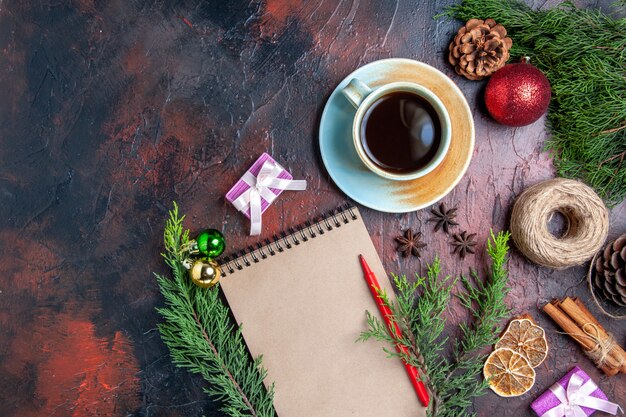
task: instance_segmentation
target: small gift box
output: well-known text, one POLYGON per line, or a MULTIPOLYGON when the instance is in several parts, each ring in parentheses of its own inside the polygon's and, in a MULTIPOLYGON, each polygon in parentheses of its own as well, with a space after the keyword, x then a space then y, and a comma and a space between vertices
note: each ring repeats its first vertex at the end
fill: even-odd
POLYGON ((269 154, 263 153, 237 182, 226 194, 226 199, 251 220, 250 236, 260 234, 262 224, 261 222, 262 214, 284 190, 306 190, 306 181, 293 179, 292 175, 272 158, 269 154))
POLYGON ((540 417, 582 417, 589 416, 596 411, 603 411, 615 415, 620 407, 616 404, 609 402, 607 396, 583 370, 576 366, 546 391, 531 404, 533 411, 540 417))

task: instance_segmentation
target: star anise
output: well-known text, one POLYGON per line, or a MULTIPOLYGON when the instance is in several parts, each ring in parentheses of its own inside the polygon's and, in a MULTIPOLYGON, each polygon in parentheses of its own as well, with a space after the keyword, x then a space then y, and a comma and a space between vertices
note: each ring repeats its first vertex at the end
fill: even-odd
POLYGON ((419 258, 421 255, 419 250, 427 246, 428 245, 421 240, 422 236, 421 232, 414 233, 411 229, 407 229, 403 236, 399 236, 395 238, 398 243, 397 251, 402 253, 403 257, 407 257, 411 254, 419 258))
POLYGON ((468 234, 465 230, 459 234, 453 234, 453 240, 451 243, 454 248, 453 253, 457 253, 463 260, 468 253, 474 254, 475 250, 474 248, 477 243, 474 239, 477 234, 468 234))
POLYGON ((454 221, 458 207, 456 207, 449 209, 445 206, 445 203, 441 202, 438 208, 432 206, 431 211, 433 215, 429 220, 430 221, 436 222, 434 230, 437 231, 443 227, 444 233, 449 233, 450 228, 458 225, 457 221, 454 221))

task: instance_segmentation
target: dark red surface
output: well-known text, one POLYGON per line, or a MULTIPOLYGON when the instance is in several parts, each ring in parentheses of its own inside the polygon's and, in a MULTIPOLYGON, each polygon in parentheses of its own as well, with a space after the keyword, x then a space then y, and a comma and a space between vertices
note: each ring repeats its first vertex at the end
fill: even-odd
MULTIPOLYGON (((159 255, 164 218, 174 199, 188 215, 187 225, 194 230, 211 225, 224 232, 231 250, 243 248, 258 239, 247 237, 248 221, 223 200, 224 194, 261 152, 268 151, 298 177, 308 179, 309 190, 283 194, 263 216, 265 237, 347 201, 322 167, 317 145, 317 128, 323 105, 335 85, 356 67, 381 58, 406 57, 421 60, 444 71, 460 85, 474 111, 477 132, 475 154, 466 177, 445 200, 450 205, 459 204, 459 228, 477 232, 482 252, 489 228, 506 228, 512 201, 526 186, 554 175, 549 155, 542 151, 546 135, 541 121, 527 127, 513 129, 495 124, 484 112, 479 95, 485 83, 464 81, 445 63, 447 46, 459 23, 431 19, 447 3, 376 1, 182 1, 177 3, 148 1, 6 1, 0 2, 0 234, 0 416, 220 416, 217 405, 202 394, 203 382, 172 366, 155 326, 160 321, 154 309, 163 303, 151 271, 166 271, 159 255)), ((615 401, 626 398, 626 377, 603 378, 569 338, 556 333, 556 327, 537 308, 555 296, 577 295, 588 302, 583 267, 557 272, 531 265, 513 250, 510 266, 512 290, 507 300, 517 314, 529 311, 548 332, 551 350, 547 361, 537 369, 537 383, 528 395, 506 401, 490 393, 474 402, 479 416, 530 416, 529 402, 575 364, 580 364, 615 401)), ((446 272, 455 275, 485 264, 483 253, 458 261, 443 233, 433 233, 427 210, 398 216, 363 209, 365 221, 388 272, 424 271, 425 262, 396 256, 392 237, 408 226, 422 231, 429 246, 423 253, 426 262, 440 254, 446 272)), ((626 209, 623 204, 611 210, 611 238, 626 231, 626 209)), ((626 340, 625 324, 601 316, 596 307, 589 307, 623 344, 626 340)), ((449 312, 451 325, 464 319, 463 311, 454 303, 449 312)))

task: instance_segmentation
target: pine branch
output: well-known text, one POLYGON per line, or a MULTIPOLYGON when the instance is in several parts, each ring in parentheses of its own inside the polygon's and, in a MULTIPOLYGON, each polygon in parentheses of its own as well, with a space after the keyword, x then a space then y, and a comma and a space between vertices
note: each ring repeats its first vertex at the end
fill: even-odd
POLYGON ((508 272, 505 266, 507 260, 509 233, 500 233, 496 236, 492 233, 486 249, 491 260, 491 268, 490 273, 483 282, 475 271, 471 271, 472 281, 463 276, 461 278, 465 291, 458 295, 462 305, 471 313, 473 321, 468 324, 462 323, 460 327, 461 331, 461 341, 455 345, 451 370, 439 388, 447 394, 442 394, 443 399, 450 406, 450 400, 460 390, 465 390, 468 402, 459 402, 454 408, 465 408, 471 404, 470 399, 484 394, 487 385, 485 381, 476 381, 474 376, 481 373, 483 365, 487 355, 479 353, 483 348, 495 344, 501 331, 500 323, 511 314, 504 300, 509 291, 508 282, 508 272))
POLYGON ((158 326, 163 340, 168 347, 173 361, 177 366, 188 369, 191 373, 199 373, 208 384, 205 392, 223 403, 221 410, 231 417, 274 417, 273 403, 273 386, 267 391, 262 383, 267 374, 261 366, 261 358, 250 361, 246 347, 239 329, 230 319, 228 307, 223 303, 219 295, 218 286, 208 289, 203 289, 196 286, 187 279, 187 272, 182 263, 181 247, 189 242, 189 230, 183 230, 182 224, 184 217, 179 215, 178 207, 175 202, 166 224, 164 234, 165 251, 163 255, 166 263, 172 270, 172 278, 161 275, 156 275, 160 290, 165 299, 165 307, 157 309, 165 321, 158 326))
POLYGON ((446 321, 444 316, 450 301, 453 289, 457 281, 448 277, 440 278, 441 266, 438 258, 429 266, 426 278, 416 275, 417 281, 411 284, 405 276, 393 276, 398 292, 394 302, 383 292, 378 293, 392 312, 391 321, 398 323, 402 332, 402 337, 398 338, 390 334, 386 326, 377 316, 367 313, 368 328, 361 333, 360 340, 374 339, 385 342, 393 347, 397 342, 403 345, 410 351, 408 356, 398 353, 394 348, 384 348, 389 357, 403 359, 418 369, 431 397, 428 415, 439 417, 455 417, 459 415, 470 415, 465 410, 472 405, 473 398, 484 394, 487 384, 481 377, 485 355, 480 353, 482 349, 494 343, 500 332, 500 322, 510 314, 504 302, 508 289, 508 273, 506 267, 509 233, 501 233, 497 235, 491 234, 487 249, 491 262, 490 272, 484 281, 477 274, 472 272, 473 281, 461 276, 464 292, 458 295, 462 305, 470 311, 471 322, 460 325, 461 339, 456 343, 452 358, 445 358, 442 353, 449 339, 442 336, 446 321))
POLYGON ((469 326, 461 326, 463 341, 454 353, 456 362, 461 363, 464 358, 481 348, 496 343, 500 332, 499 323, 505 318, 509 316, 510 311, 504 303, 504 299, 508 293, 508 272, 504 266, 507 258, 509 233, 501 233, 495 236, 492 231, 487 250, 492 262, 490 275, 483 284, 476 272, 472 271, 473 282, 462 275, 461 280, 465 288, 465 292, 459 295, 461 302, 472 314, 475 321, 469 326))
MULTIPOLYGON (((512 61, 522 56, 531 56, 531 62, 544 72, 550 81, 552 89, 552 98, 548 115, 548 125, 552 134, 546 148, 554 153, 554 162, 560 176, 583 179, 611 204, 621 202, 626 194, 626 93, 626 18, 615 19, 597 10, 587 10, 576 8, 569 0, 550 10, 535 10, 516 0, 463 0, 460 4, 450 7, 442 14, 462 20, 492 18, 506 27, 509 35, 513 40, 512 61)), ((624 0, 613 3, 615 7, 625 7, 624 0)))
POLYGON ((443 316, 451 297, 451 291, 456 281, 450 282, 450 277, 439 280, 440 270, 440 262, 437 257, 432 265, 428 267, 427 277, 421 277, 416 274, 417 281, 411 284, 405 276, 392 275, 398 292, 396 301, 391 301, 384 291, 380 291, 379 295, 392 312, 391 321, 397 323, 401 329, 402 337, 398 338, 390 334, 386 325, 377 317, 367 312, 368 329, 362 332, 359 340, 363 341, 371 338, 385 342, 392 346, 397 343, 406 347, 409 352, 408 356, 397 352, 395 348, 383 348, 390 358, 400 358, 418 369, 420 375, 433 401, 437 401, 437 380, 442 378, 449 366, 442 357, 441 353, 448 338, 439 339, 444 327, 445 320, 443 316), (423 290, 422 296, 416 302, 415 297, 416 291, 423 290))

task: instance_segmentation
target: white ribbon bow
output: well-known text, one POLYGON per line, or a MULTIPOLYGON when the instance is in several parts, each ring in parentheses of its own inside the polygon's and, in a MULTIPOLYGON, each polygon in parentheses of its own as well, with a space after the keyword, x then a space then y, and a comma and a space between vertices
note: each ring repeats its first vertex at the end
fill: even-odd
POLYGON ((586 413, 580 407, 584 407, 609 413, 616 416, 618 410, 621 410, 620 405, 601 399, 589 395, 597 389, 597 385, 590 379, 583 384, 583 378, 576 374, 573 374, 568 383, 567 388, 567 392, 558 382, 549 388, 556 396, 561 403, 556 407, 544 413, 541 417, 586 417, 586 413))
POLYGON ((281 179, 277 177, 284 169, 279 165, 267 159, 264 163, 259 173, 256 177, 248 171, 242 176, 242 180, 252 187, 247 190, 232 203, 240 211, 245 212, 250 206, 250 218, 251 222, 250 235, 260 235, 262 224, 262 206, 261 197, 270 204, 276 199, 277 195, 272 192, 270 188, 282 190, 306 190, 306 180, 297 180, 281 179))

